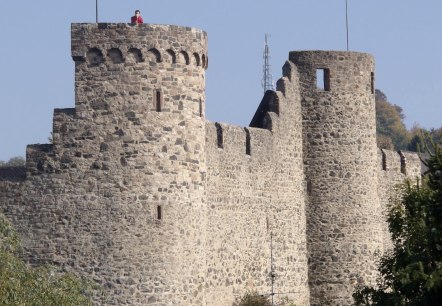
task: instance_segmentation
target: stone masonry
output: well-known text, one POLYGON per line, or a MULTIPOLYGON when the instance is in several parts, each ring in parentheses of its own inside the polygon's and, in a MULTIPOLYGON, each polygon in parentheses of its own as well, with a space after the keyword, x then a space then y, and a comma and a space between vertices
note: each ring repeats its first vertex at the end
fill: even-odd
POLYGON ((271 292, 272 257, 275 290, 277 299, 287 297, 299 305, 351 305, 351 295, 356 285, 373 284, 376 278, 376 258, 391 246, 385 220, 385 210, 392 187, 406 179, 420 177, 420 161, 416 154, 377 149, 374 92, 374 59, 366 53, 333 51, 291 51, 275 92, 267 90, 248 128, 205 120, 205 70, 208 66, 207 34, 200 30, 181 26, 142 24, 72 24, 72 57, 75 63, 75 108, 54 110, 52 144, 28 145, 26 153, 26 168, 0 169, 0 209, 16 227, 24 243, 28 261, 35 264, 48 262, 93 280, 102 288, 93 297, 96 305, 231 305, 235 298, 251 290, 266 294, 271 292))

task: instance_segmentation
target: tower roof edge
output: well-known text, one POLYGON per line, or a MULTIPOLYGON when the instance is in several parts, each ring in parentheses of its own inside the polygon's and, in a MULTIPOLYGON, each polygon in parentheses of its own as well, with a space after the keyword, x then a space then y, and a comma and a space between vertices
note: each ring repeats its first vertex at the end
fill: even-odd
POLYGON ((71 23, 71 30, 78 29, 104 29, 122 29, 126 28, 131 29, 151 29, 176 30, 192 32, 198 33, 202 33, 207 36, 207 32, 201 29, 193 27, 175 25, 167 24, 157 24, 145 23, 141 24, 125 23, 71 23))

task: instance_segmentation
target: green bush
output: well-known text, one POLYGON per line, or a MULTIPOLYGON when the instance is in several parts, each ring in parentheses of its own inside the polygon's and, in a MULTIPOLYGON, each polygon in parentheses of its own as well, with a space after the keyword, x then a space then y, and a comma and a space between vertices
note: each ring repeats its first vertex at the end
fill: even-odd
POLYGON ((50 306, 92 305, 92 300, 86 295, 92 288, 91 284, 81 280, 69 273, 62 273, 53 267, 47 266, 34 268, 29 266, 18 257, 20 249, 19 241, 15 232, 9 223, 1 213, 0 215, 0 305, 4 305, 15 306, 15 305, 50 306))
POLYGON ((261 295, 256 292, 247 292, 244 296, 240 297, 233 305, 234 306, 272 306, 270 299, 268 297, 261 295))
MULTIPOLYGON (((245 295, 237 299, 237 301, 232 305, 235 306, 272 306, 271 298, 268 296, 258 294, 260 293, 254 292, 247 292, 245 295)), ((286 297, 280 299, 278 299, 278 302, 275 302, 274 305, 283 306, 295 306, 295 305, 291 300, 286 297)))

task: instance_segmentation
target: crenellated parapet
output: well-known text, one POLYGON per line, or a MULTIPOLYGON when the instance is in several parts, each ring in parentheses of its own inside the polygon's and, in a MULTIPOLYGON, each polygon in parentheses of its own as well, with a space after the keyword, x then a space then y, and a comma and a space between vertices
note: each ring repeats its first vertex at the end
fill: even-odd
POLYGON ((103 23, 99 24, 72 24, 71 32, 72 38, 72 57, 75 62, 87 62, 89 67, 99 66, 102 64, 121 64, 126 62, 137 63, 147 61, 158 62, 167 62, 173 64, 180 64, 196 66, 205 69, 208 67, 207 48, 207 36, 206 32, 193 28, 168 25, 142 24, 135 25, 131 24, 120 24, 103 23))
POLYGON ((407 181, 413 184, 420 181, 422 173, 421 174, 422 164, 418 153, 402 151, 395 151, 378 148, 377 155, 377 188, 382 212, 382 218, 384 221, 382 225, 383 235, 383 246, 385 253, 392 248, 392 242, 388 227, 387 217, 392 198, 397 198, 398 192, 398 188, 402 188, 405 181, 407 181))
POLYGON ((73 53, 78 55, 72 55, 73 60, 76 62, 86 62, 89 67, 95 67, 107 64, 123 64, 127 62, 133 64, 141 63, 146 61, 159 63, 164 62, 171 64, 179 64, 200 67, 206 70, 208 66, 207 55, 196 52, 188 51, 179 49, 177 50, 172 49, 173 47, 166 49, 161 48, 154 45, 148 46, 143 46, 140 44, 135 44, 136 46, 107 45, 106 44, 93 47, 88 47, 86 52, 77 50, 73 53))
POLYGON ((418 154, 414 152, 400 151, 394 151, 383 149, 378 149, 378 169, 396 174, 402 174, 405 179, 405 177, 412 178, 419 178, 421 175, 421 162, 418 154))
POLYGON ((264 129, 249 127, 240 127, 222 123, 218 123, 206 122, 206 147, 210 150, 210 154, 219 155, 221 158, 224 154, 227 160, 241 159, 246 158, 261 158, 265 159, 266 155, 271 151, 272 135, 270 131, 264 129))
POLYGON ((288 117, 290 112, 293 111, 293 106, 287 101, 293 101, 292 97, 300 94, 297 92, 293 92, 293 88, 299 89, 299 80, 296 66, 294 66, 292 62, 287 61, 284 65, 282 69, 283 76, 276 82, 276 91, 270 90, 265 93, 250 123, 251 128, 252 127, 264 128, 273 131, 273 123, 274 119, 280 116, 282 112, 288 117))

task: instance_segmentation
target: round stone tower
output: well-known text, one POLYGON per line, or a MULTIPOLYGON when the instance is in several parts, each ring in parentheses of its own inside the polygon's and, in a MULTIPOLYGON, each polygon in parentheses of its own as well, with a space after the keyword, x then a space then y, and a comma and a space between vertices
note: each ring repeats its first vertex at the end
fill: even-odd
POLYGON ((72 24, 72 56, 75 62, 75 84, 76 102, 74 114, 70 120, 54 121, 54 152, 69 170, 72 186, 87 185, 75 195, 65 195, 72 204, 64 213, 71 218, 72 227, 65 230, 72 241, 66 251, 72 264, 94 276, 107 292, 106 305, 204 305, 205 253, 205 133, 204 104, 205 98, 205 70, 207 66, 207 36, 205 32, 192 28, 166 25, 94 24, 72 24))
POLYGON ((290 52, 289 58, 297 67, 300 77, 303 124, 303 145, 307 195, 307 241, 309 257, 309 284, 311 292, 311 305, 352 305, 352 294, 357 284, 372 284, 376 277, 375 258, 382 250, 382 236, 380 222, 380 205, 377 197, 376 172, 377 167, 374 86, 374 61, 371 55, 355 52, 305 51, 303 52, 290 52))

